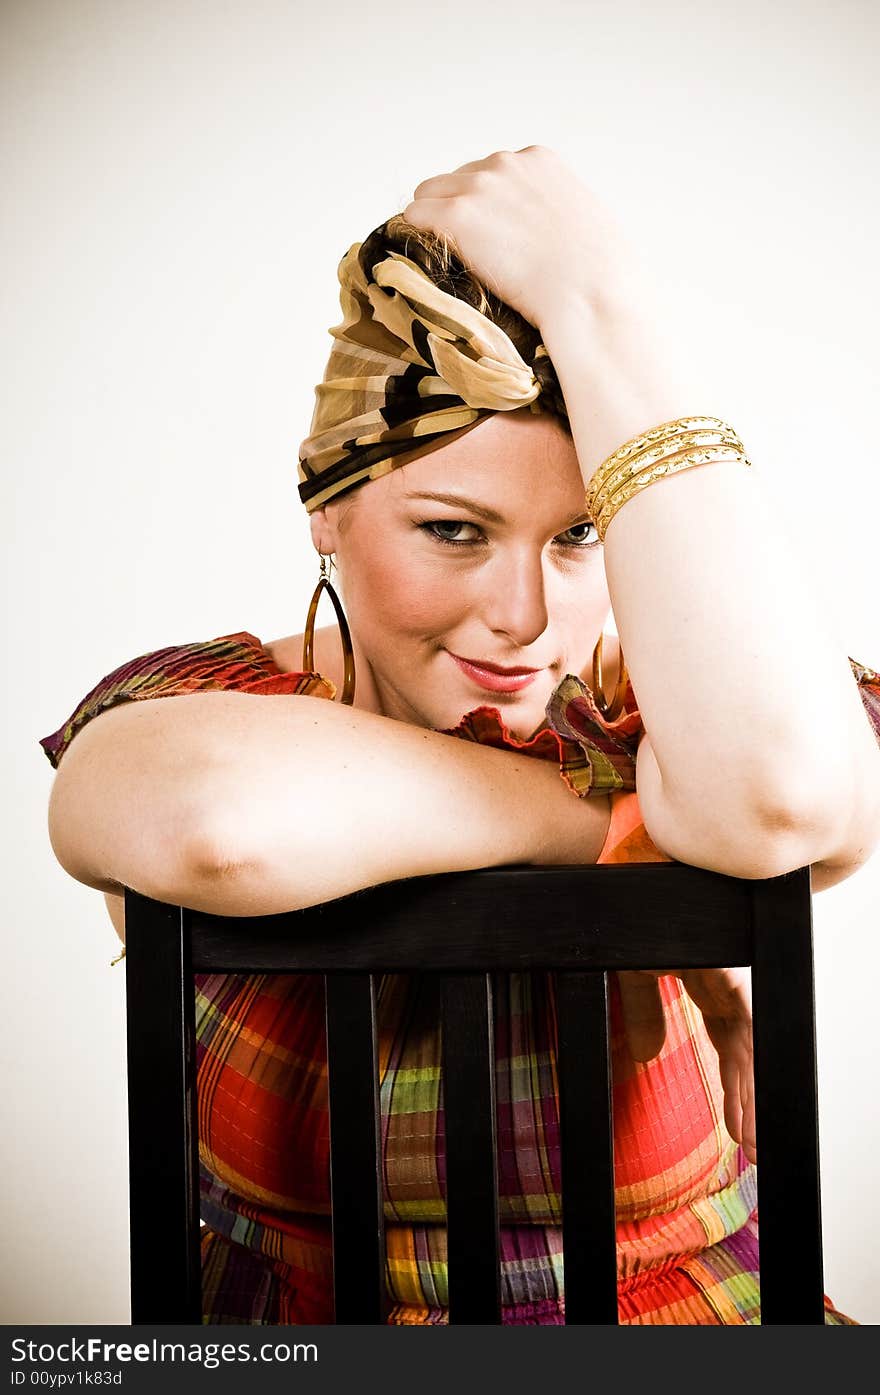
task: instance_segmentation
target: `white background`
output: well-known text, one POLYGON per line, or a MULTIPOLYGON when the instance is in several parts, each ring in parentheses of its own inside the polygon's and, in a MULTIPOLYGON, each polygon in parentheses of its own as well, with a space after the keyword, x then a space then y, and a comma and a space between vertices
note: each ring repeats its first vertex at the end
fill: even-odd
MULTIPOLYGON (((4 790, 4 1153, 0 1321, 40 1323, 128 1322, 125 971, 101 895, 70 879, 53 859, 45 826, 52 770, 37 742, 61 724, 88 689, 122 661, 154 648, 247 629, 265 641, 300 630, 318 570, 296 484, 296 460, 339 313, 336 266, 347 248, 408 202, 419 181, 500 149, 550 144, 626 223, 711 368, 718 396, 693 407, 731 420, 770 487, 846 654, 880 668, 877 586, 877 267, 878 9, 868 0, 778 4, 589 3, 579 0, 314 5, 282 0, 5 0, 0 16, 2 51, 3 543, 7 571, 4 790)), ((815 898, 826 1287, 840 1308, 867 1324, 880 1320, 880 1219, 875 1198, 878 1127, 874 1026, 880 855, 852 878, 815 898)), ((814 669, 808 652, 791 680, 793 702, 814 669)), ((833 724, 815 738, 834 743, 833 724)))

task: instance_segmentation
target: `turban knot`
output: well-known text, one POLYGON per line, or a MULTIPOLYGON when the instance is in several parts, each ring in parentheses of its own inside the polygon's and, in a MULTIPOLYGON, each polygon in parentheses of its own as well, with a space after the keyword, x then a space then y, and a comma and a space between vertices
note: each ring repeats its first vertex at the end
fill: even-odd
POLYGON ((323 381, 315 388, 316 400, 309 436, 300 444, 298 470, 300 496, 309 514, 346 490, 395 469, 395 457, 436 446, 439 434, 454 432, 496 412, 528 406, 533 413, 548 410, 567 419, 564 398, 546 347, 538 343, 531 363, 525 361, 506 332, 467 301, 441 290, 414 261, 388 245, 384 223, 362 243, 353 243, 337 267, 343 320, 329 330, 334 340, 323 381))

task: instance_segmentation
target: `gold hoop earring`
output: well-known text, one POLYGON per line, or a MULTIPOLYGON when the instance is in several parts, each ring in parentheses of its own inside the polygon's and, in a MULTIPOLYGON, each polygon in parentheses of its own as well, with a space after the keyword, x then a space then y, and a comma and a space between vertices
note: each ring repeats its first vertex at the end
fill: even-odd
POLYGON ((330 570, 332 566, 332 558, 328 567, 324 553, 320 555, 320 577, 310 602, 303 640, 303 655, 302 666, 304 671, 314 672, 314 628, 316 615, 322 590, 326 589, 336 612, 344 658, 344 684, 341 702, 349 705, 353 704, 355 688, 355 667, 354 654, 349 627, 340 600, 330 580, 330 570))
POLYGON ((610 703, 605 700, 602 675, 602 659, 604 635, 600 633, 593 655, 593 698, 605 721, 612 722, 618 717, 623 707, 628 681, 628 677, 622 649, 619 650, 619 671, 615 691, 610 703))

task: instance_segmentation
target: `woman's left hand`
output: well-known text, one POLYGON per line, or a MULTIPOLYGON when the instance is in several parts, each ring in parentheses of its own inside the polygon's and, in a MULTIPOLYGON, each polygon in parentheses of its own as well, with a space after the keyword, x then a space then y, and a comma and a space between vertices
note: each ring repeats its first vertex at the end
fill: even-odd
MULTIPOLYGON (((751 1162, 757 1162, 752 1029, 751 980, 748 968, 687 970, 677 974, 689 996, 700 1010, 709 1036, 718 1054, 720 1074, 724 1095, 724 1119, 729 1135, 738 1142, 751 1162)), ((657 980, 662 974, 651 971, 620 971, 618 975, 625 1029, 630 1052, 637 1061, 648 1061, 658 1054, 666 1037, 662 1001, 657 980)))
POLYGON ((554 150, 534 144, 516 152, 500 151, 419 183, 402 215, 417 227, 446 235, 463 262, 492 292, 541 330, 555 315, 575 307, 601 316, 608 307, 644 300, 637 259, 624 234, 597 197, 575 175, 554 150))

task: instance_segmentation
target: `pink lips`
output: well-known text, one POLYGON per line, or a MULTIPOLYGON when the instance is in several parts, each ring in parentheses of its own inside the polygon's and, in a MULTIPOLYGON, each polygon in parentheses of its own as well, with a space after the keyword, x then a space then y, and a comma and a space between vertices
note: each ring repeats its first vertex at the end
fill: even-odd
POLYGON ((499 666, 485 667, 469 661, 447 651, 461 670, 484 690, 496 692, 513 692, 521 690, 530 684, 541 670, 518 667, 503 669, 499 666))

